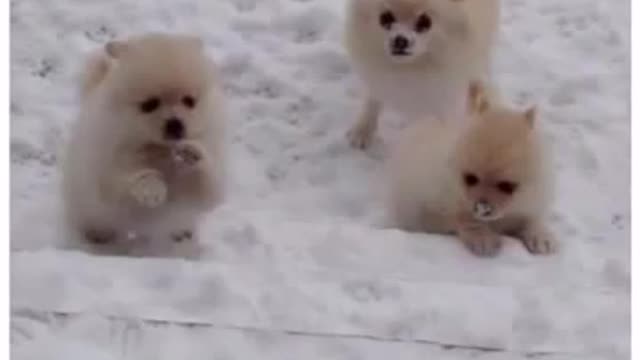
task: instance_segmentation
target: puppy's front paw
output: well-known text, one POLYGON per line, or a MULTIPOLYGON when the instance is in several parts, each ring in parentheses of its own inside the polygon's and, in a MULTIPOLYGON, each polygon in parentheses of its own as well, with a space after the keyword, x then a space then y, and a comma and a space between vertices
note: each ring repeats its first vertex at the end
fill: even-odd
POLYGON ((537 255, 549 255, 555 253, 557 249, 557 244, 555 240, 551 234, 545 229, 540 228, 533 228, 525 231, 522 237, 522 241, 524 245, 530 253, 537 255))
POLYGON ((139 172, 132 176, 129 192, 133 199, 139 206, 150 209, 159 207, 166 202, 168 190, 160 172, 152 169, 147 169, 139 172))
POLYGON ((195 237, 194 236, 193 232, 190 230, 182 230, 171 234, 171 238, 172 238, 174 242, 179 243, 186 242, 191 240, 195 237))
POLYGON ((204 152, 202 148, 199 144, 191 142, 183 142, 176 145, 173 150, 173 159, 178 165, 186 168, 190 168, 195 166, 201 161, 204 156, 204 152))
POLYGON ((108 244, 114 242, 117 238, 117 234, 115 230, 108 229, 88 228, 84 231, 84 236, 86 240, 90 242, 91 244, 100 245, 108 244))
POLYGON ((359 122, 352 128, 347 132, 347 138, 350 144, 354 148, 364 150, 370 146, 373 141, 376 130, 374 126, 372 126, 367 122, 359 122))
POLYGON ((474 234, 467 234, 462 236, 462 240, 466 247, 474 254, 481 257, 494 257, 498 254, 502 247, 502 239, 499 234, 491 232, 485 232, 472 235, 474 234))

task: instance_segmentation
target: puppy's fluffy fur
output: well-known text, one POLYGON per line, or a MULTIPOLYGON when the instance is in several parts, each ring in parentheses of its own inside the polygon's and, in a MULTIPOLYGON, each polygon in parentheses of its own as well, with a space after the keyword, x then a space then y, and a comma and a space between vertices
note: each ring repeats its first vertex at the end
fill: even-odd
POLYGON ((198 218, 221 200, 223 180, 222 125, 223 118, 213 63, 207 58, 200 40, 186 35, 147 34, 122 41, 112 41, 92 56, 87 63, 81 86, 81 107, 79 117, 72 131, 64 172, 64 191, 68 218, 72 226, 91 242, 106 243, 123 240, 156 238, 161 236, 178 241, 190 239, 198 218))
POLYGON ((407 129, 390 160, 390 210, 398 225, 408 230, 441 233, 456 233, 474 254, 489 256, 497 254, 502 242, 500 234, 513 236, 521 239, 530 252, 538 254, 553 252, 554 242, 543 223, 547 210, 551 191, 543 148, 535 125, 536 119, 535 107, 521 113, 490 101, 477 83, 469 89, 469 118, 467 122, 439 121, 435 119, 417 122, 407 129))
POLYGON ((499 21, 499 0, 349 0, 346 29, 346 45, 355 70, 363 81, 369 95, 357 122, 349 132, 348 137, 354 147, 367 148, 376 132, 378 119, 383 106, 388 106, 410 118, 414 118, 428 114, 441 118, 457 117, 464 112, 466 89, 470 79, 486 81, 493 44, 499 21))

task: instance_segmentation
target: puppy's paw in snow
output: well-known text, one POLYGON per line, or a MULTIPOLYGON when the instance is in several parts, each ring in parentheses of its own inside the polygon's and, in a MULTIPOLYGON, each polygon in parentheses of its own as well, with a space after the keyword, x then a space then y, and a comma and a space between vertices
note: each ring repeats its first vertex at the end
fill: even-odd
POLYGON ((88 228, 84 232, 84 236, 87 241, 92 244, 97 245, 103 245, 107 244, 112 243, 117 239, 117 235, 116 231, 109 229, 88 228))
POLYGON ((181 167, 186 168, 192 168, 200 163, 204 156, 204 151, 201 145, 193 142, 182 142, 175 146, 172 153, 174 161, 181 167))
POLYGON ((152 169, 146 169, 140 171, 132 176, 130 182, 129 192, 134 201, 141 207, 152 209, 161 206, 166 202, 168 190, 160 172, 152 169))
POLYGON ((497 256, 500 251, 502 247, 502 241, 501 237, 497 234, 493 233, 486 233, 482 234, 478 234, 472 237, 463 237, 462 240, 466 247, 474 254, 481 257, 493 257, 497 256))
POLYGON ((194 235, 192 231, 190 230, 182 230, 171 234, 171 237, 173 241, 177 243, 181 243, 189 241, 193 239, 194 235))
POLYGON ((536 255, 549 255, 555 253, 557 250, 557 244, 551 233, 546 228, 539 226, 534 226, 525 230, 522 235, 522 242, 529 252, 536 255))
POLYGON ((372 122, 362 121, 357 123, 354 127, 347 132, 347 138, 351 146, 356 149, 364 150, 370 147, 374 139, 376 131, 376 126, 372 125, 372 122))
POLYGON ((467 221, 464 221, 458 224, 458 236, 468 249, 475 255, 483 257, 494 257, 499 253, 502 247, 502 237, 491 229, 488 224, 471 220, 467 221))

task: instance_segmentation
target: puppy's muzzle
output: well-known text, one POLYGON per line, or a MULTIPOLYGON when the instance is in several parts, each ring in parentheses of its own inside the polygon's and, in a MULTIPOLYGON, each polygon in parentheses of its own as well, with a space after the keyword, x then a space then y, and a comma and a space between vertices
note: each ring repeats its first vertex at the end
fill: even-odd
POLYGON ((185 135, 185 128, 184 124, 182 120, 174 117, 167 120, 165 124, 164 131, 164 136, 167 140, 171 140, 175 141, 183 139, 185 135))
POLYGON ((474 204, 473 210, 474 216, 478 219, 485 219, 489 218, 493 216, 495 211, 494 207, 488 202, 484 200, 480 200, 474 204))
POLYGON ((394 37, 391 41, 391 48, 393 55, 394 55, 400 56, 409 55, 408 50, 411 44, 408 38, 402 35, 399 35, 394 37))

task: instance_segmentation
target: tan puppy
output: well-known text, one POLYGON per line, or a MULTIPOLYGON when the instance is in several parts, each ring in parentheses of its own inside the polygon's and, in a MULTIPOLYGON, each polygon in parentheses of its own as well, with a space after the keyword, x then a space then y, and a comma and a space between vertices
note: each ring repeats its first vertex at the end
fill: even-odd
POLYGON ((79 118, 73 128, 64 175, 64 190, 67 214, 72 226, 93 243, 108 243, 121 240, 155 240, 160 236, 177 241, 189 240, 193 235, 198 218, 221 200, 223 173, 221 106, 213 63, 206 57, 201 40, 189 36, 149 34, 124 41, 111 41, 88 61, 81 88, 82 100, 79 118))
POLYGON ((367 148, 377 130, 378 118, 383 107, 388 106, 410 118, 423 117, 426 113, 439 118, 458 118, 464 111, 467 85, 471 79, 484 81, 488 74, 490 58, 499 20, 499 0, 349 0, 346 30, 346 45, 355 70, 364 83, 368 97, 358 120, 347 135, 353 147, 367 148))
POLYGON ((496 255, 502 244, 501 233, 521 239, 529 251, 535 254, 546 254, 554 251, 554 241, 543 223, 549 204, 550 186, 545 168, 546 164, 539 136, 535 126, 536 116, 535 107, 523 112, 514 111, 503 106, 490 103, 478 85, 472 85, 470 91, 470 119, 468 123, 458 122, 444 122, 433 119, 417 122, 407 130, 390 161, 390 209, 399 225, 408 230, 442 233, 456 233, 471 251, 478 255, 487 256, 496 255))

